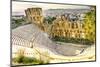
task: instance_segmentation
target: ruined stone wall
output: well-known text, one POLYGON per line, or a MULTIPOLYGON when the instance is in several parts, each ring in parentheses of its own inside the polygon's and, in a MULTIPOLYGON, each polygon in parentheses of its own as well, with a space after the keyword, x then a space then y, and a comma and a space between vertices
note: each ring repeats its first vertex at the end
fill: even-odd
POLYGON ((51 28, 51 36, 55 37, 56 36, 62 37, 75 38, 84 38, 85 35, 84 34, 83 24, 77 21, 78 22, 70 22, 63 16, 60 17, 59 15, 55 21, 54 20, 51 28))
POLYGON ((27 8, 29 9, 25 10, 26 16, 29 22, 38 24, 43 23, 43 22, 42 9, 40 8, 27 8))
POLYGON ((46 31, 46 27, 45 29, 46 25, 42 22, 44 22, 44 18, 42 14, 42 8, 27 8, 29 9, 25 10, 26 17, 28 21, 29 22, 30 22, 37 25, 41 30, 46 31))

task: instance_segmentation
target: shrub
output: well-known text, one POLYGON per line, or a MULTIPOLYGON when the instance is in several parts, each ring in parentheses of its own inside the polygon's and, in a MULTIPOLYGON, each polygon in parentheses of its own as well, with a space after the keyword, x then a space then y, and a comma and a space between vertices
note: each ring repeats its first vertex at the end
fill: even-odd
POLYGON ((22 56, 14 58, 13 57, 13 61, 14 63, 18 63, 21 64, 19 63, 26 64, 46 64, 50 62, 48 61, 44 62, 44 60, 42 60, 30 57, 23 57, 25 56, 21 57, 22 56))
POLYGON ((53 41, 57 41, 69 43, 74 43, 79 44, 90 45, 94 43, 94 42, 89 40, 89 39, 76 38, 72 38, 62 37, 55 36, 57 37, 53 37, 52 39, 53 41))
POLYGON ((35 58, 25 57, 24 56, 23 61, 24 64, 31 63, 35 60, 33 59, 35 58))
POLYGON ((22 63, 23 61, 24 56, 20 55, 20 56, 16 58, 16 60, 18 63, 22 63))
POLYGON ((49 55, 48 52, 42 52, 42 54, 39 54, 39 58, 38 59, 33 57, 28 57, 24 56, 24 50, 23 49, 19 49, 17 53, 18 54, 17 57, 16 57, 12 59, 14 63, 17 63, 21 64, 19 63, 24 64, 45 64, 49 63, 50 60, 48 56, 49 55))

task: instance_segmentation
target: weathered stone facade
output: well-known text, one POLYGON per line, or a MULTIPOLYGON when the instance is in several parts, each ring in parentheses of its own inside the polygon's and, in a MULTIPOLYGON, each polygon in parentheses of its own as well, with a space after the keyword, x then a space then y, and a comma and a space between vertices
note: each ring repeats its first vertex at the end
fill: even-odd
POLYGON ((25 10, 26 16, 29 22, 39 24, 43 23, 42 8, 27 8, 29 9, 25 10))
POLYGON ((83 28, 83 24, 77 21, 78 22, 70 22, 67 20, 68 19, 64 17, 66 16, 58 16, 56 20, 54 21, 53 22, 51 29, 51 35, 54 36, 64 37, 73 38, 84 38, 84 34, 85 32, 83 28))
POLYGON ((44 27, 46 27, 44 23, 43 25, 44 18, 42 14, 42 8, 29 8, 26 10, 25 11, 28 22, 30 22, 36 24, 41 30, 46 31, 46 28, 44 27))

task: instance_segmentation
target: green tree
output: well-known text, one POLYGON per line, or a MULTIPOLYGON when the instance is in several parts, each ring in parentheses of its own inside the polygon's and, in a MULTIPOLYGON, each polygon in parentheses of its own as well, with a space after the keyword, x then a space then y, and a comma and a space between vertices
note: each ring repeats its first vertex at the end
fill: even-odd
POLYGON ((96 12, 95 7, 91 7, 91 11, 87 13, 86 13, 84 21, 84 28, 86 32, 86 39, 87 39, 93 42, 95 41, 95 30, 96 18, 95 20, 96 14, 95 15, 96 12))
POLYGON ((49 17, 44 18, 46 19, 44 20, 48 22, 48 24, 52 24, 52 22, 57 18, 53 17, 47 16, 49 17))

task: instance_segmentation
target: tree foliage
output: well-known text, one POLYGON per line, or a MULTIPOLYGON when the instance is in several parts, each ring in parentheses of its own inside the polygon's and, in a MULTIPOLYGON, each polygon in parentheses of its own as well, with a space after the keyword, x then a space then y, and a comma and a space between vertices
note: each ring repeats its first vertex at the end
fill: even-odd
POLYGON ((85 14, 84 24, 84 28, 86 32, 86 39, 93 41, 95 41, 95 27, 96 21, 95 17, 96 17, 95 11, 95 7, 91 7, 92 10, 89 12, 85 14))
POLYGON ((52 24, 52 22, 57 18, 53 17, 48 16, 48 18, 47 16, 44 20, 48 22, 48 24, 52 24))

